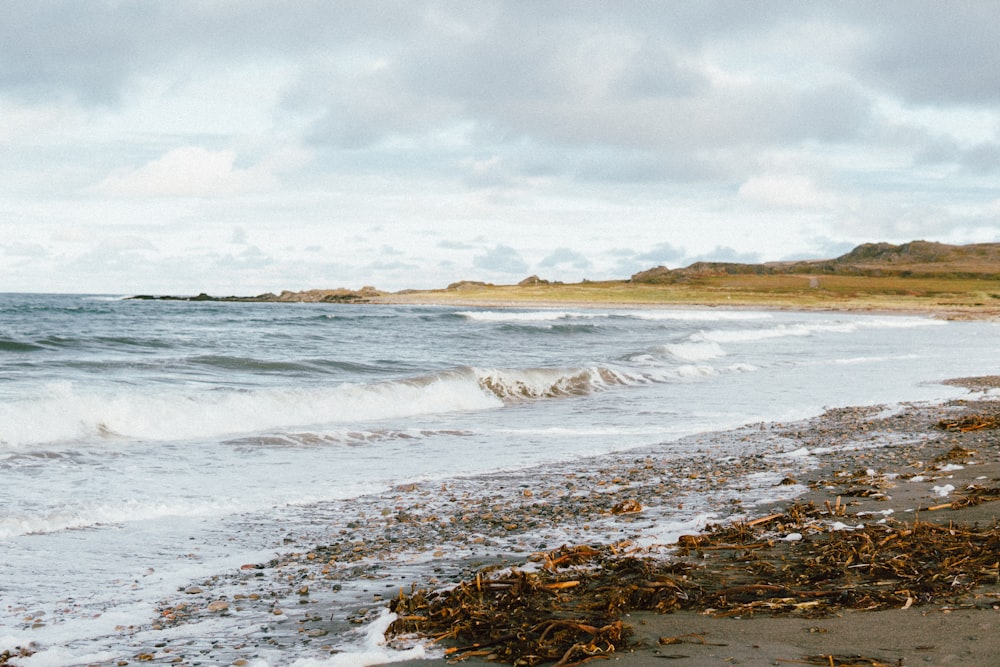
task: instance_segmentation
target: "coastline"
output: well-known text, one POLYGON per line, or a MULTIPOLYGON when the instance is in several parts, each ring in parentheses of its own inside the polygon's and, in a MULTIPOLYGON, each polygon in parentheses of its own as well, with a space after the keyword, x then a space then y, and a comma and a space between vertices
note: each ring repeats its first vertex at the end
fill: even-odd
MULTIPOLYGON (((1000 415, 1000 376, 949 381, 970 393, 945 403, 839 408, 802 422, 750 424, 730 431, 705 433, 678 442, 513 473, 408 485, 353 501, 360 520, 344 526, 326 523, 318 511, 315 533, 287 536, 299 549, 263 563, 247 563, 237 572, 201 582, 161 605, 158 618, 139 631, 149 646, 131 659, 169 661, 210 654, 220 665, 282 664, 282 647, 309 646, 339 665, 372 664, 405 658, 408 647, 425 645, 432 656, 461 642, 394 641, 369 663, 341 641, 373 623, 395 600, 422 588, 430 591, 475 580, 477 572, 525 565, 553 549, 586 545, 670 558, 681 536, 702 533, 709 524, 728 526, 785 511, 793 504, 811 502, 819 509, 809 539, 835 533, 831 522, 900 528, 915 521, 987 528, 996 524, 998 506, 993 498, 957 509, 932 507, 959 497, 970 485, 1000 487, 1000 453, 996 428, 956 431, 940 429, 939 421, 974 414, 1000 415), (184 637, 183 624, 205 622, 220 613, 241 618, 246 630, 231 642, 168 641, 168 636, 184 637), (952 497, 944 498, 933 487, 953 484, 952 497), (702 511, 695 507, 698 497, 709 497, 713 506, 702 511), (836 516, 822 517, 826 502, 838 504, 836 516), (687 521, 676 521, 678 507, 688 515, 687 521)), ((1000 651, 1000 586, 993 580, 949 599, 920 599, 901 607, 870 612, 831 606, 829 614, 764 613, 763 608, 735 619, 688 608, 665 614, 631 610, 620 619, 633 633, 626 646, 601 656, 630 667, 652 667, 667 658, 688 665, 741 664, 813 664, 856 665, 941 664, 992 665, 1000 651), (822 662, 805 662, 812 656, 826 656, 822 662)), ((444 656, 413 661, 412 666, 444 666, 444 656)), ((464 659, 467 664, 484 665, 490 651, 464 659)), ((797 548, 773 535, 767 538, 783 549, 797 548)), ((300 661, 300 665, 328 665, 320 658, 300 661)))
MULTIPOLYGON (((632 632, 624 649, 593 654, 628 667, 652 667, 667 659, 686 665, 747 664, 759 665, 804 664, 844 666, 933 664, 994 665, 1000 650, 1000 574, 998 570, 961 594, 939 597, 906 593, 899 607, 867 610, 831 605, 828 609, 800 600, 747 604, 739 614, 716 609, 678 609, 665 614, 647 610, 626 612, 621 619, 632 632)), ((973 414, 999 415, 1000 401, 982 394, 970 400, 955 400, 939 406, 904 406, 903 411, 884 418, 852 408, 792 426, 809 446, 844 437, 843 428, 851 423, 874 438, 901 438, 902 445, 830 451, 820 466, 808 473, 808 491, 791 504, 838 509, 810 523, 816 539, 839 530, 850 531, 866 526, 883 525, 888 536, 923 526, 947 527, 950 532, 997 528, 1000 470, 996 424, 971 430, 943 429, 939 424, 973 414), (981 501, 963 502, 982 489, 989 489, 981 501), (941 489, 947 484, 955 488, 946 498, 941 489)), ((799 542, 782 543, 780 533, 766 536, 782 553, 776 559, 785 567, 794 567, 799 542)), ((1000 384, 996 376, 949 381, 981 393, 1000 384)), ((788 512, 788 501, 761 505, 746 516, 750 519, 788 512)), ((484 665, 488 660, 472 651, 465 664, 484 665)), ((408 662, 410 666, 451 664, 440 659, 408 662)), ((578 664, 589 659, 580 650, 563 664, 578 664)), ((771 587, 768 578, 749 578, 750 586, 771 587)), ((715 556, 715 567, 723 559, 709 550, 699 557, 715 556)), ((768 557, 754 554, 748 562, 768 557)), ((962 575, 955 570, 955 587, 962 575)))
POLYGON ((408 290, 400 292, 381 292, 369 287, 356 290, 341 288, 330 290, 284 291, 278 295, 270 293, 253 296, 213 296, 203 293, 196 296, 163 296, 141 295, 127 296, 125 300, 212 303, 259 303, 343 305, 455 307, 464 308, 527 309, 609 309, 746 310, 800 312, 838 312, 881 315, 923 316, 947 320, 1000 320, 1000 305, 988 305, 984 303, 938 302, 911 295, 903 296, 898 294, 840 298, 810 295, 806 298, 791 298, 767 293, 711 295, 700 293, 693 295, 673 290, 655 289, 649 293, 591 286, 583 295, 559 291, 559 287, 540 292, 536 288, 516 286, 493 286, 484 290, 408 290))

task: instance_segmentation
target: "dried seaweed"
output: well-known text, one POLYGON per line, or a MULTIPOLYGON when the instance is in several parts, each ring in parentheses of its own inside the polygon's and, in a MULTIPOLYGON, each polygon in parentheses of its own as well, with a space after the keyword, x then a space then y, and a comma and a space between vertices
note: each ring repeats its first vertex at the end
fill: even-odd
POLYGON ((1000 421, 995 415, 987 415, 973 414, 954 419, 943 419, 938 422, 938 427, 942 429, 952 431, 967 432, 975 430, 994 428, 1000 427, 1000 421))
MULTIPOLYGON (((612 547, 576 546, 534 555, 535 568, 485 571, 449 590, 401 592, 391 607, 399 615, 388 635, 416 634, 446 643, 453 660, 474 656, 521 665, 554 662, 561 667, 604 656, 626 648, 630 632, 621 617, 629 611, 648 610, 666 613, 687 608, 718 616, 783 615, 822 617, 845 608, 871 610, 958 601, 982 584, 1000 582, 1000 529, 961 528, 925 522, 876 524, 849 531, 828 529, 827 522, 844 511, 839 503, 821 508, 813 504, 794 504, 785 512, 750 521, 710 527, 705 534, 682 536, 671 559, 640 557, 612 547), (803 534, 803 540, 792 543, 779 538, 793 531, 803 534)), ((831 664, 881 664, 855 661, 831 664)))
POLYGON ((788 664, 792 664, 815 665, 829 667, 894 667, 902 663, 890 663, 874 658, 865 657, 857 655, 829 655, 819 655, 807 656, 800 660, 778 660, 779 663, 788 664))

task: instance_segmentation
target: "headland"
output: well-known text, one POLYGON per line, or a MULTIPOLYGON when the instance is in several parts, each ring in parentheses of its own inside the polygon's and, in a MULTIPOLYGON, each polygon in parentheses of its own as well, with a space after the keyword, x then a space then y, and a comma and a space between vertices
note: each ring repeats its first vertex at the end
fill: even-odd
POLYGON ((531 275, 517 284, 501 285, 466 279, 442 288, 386 292, 373 287, 286 291, 248 296, 171 296, 137 295, 135 299, 296 303, 449 305, 476 307, 707 307, 924 313, 947 319, 994 319, 1000 317, 1000 243, 955 245, 918 241, 905 244, 869 243, 835 259, 774 262, 755 264, 700 262, 681 268, 652 267, 626 279, 561 283, 531 275))

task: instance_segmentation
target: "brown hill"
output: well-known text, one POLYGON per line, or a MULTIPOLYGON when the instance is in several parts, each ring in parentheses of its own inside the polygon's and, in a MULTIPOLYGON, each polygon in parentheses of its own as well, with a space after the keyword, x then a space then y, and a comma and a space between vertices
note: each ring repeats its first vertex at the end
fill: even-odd
POLYGON ((916 277, 929 277, 933 276, 993 278, 1000 279, 1000 243, 990 243, 955 245, 923 241, 915 241, 900 245, 885 243, 867 243, 856 247, 848 253, 834 259, 775 262, 752 264, 717 262, 698 262, 684 268, 670 269, 660 266, 631 275, 631 282, 653 284, 665 284, 691 281, 700 277, 731 275, 825 274, 916 277))

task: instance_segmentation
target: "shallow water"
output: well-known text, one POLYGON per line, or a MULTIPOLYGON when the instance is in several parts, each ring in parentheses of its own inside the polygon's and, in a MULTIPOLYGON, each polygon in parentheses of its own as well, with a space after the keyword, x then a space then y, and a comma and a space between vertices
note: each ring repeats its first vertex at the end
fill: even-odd
MULTIPOLYGON (((651 447, 667 451, 684 436, 762 421, 789 421, 817 414, 829 407, 943 399, 962 392, 936 383, 946 378, 995 372, 1000 360, 999 328, 990 322, 944 322, 921 317, 719 310, 500 310, 428 307, 130 301, 113 298, 59 295, 0 295, 0 533, 5 545, 0 570, 0 649, 36 642, 39 653, 24 664, 76 664, 114 659, 132 649, 121 628, 147 628, 161 603, 197 581, 224 575, 291 550, 317 526, 356 524, 360 501, 404 484, 427 481, 460 488, 466 479, 651 447)), ((244 632, 237 619, 221 617, 190 631, 234 638, 244 632)), ((304 644, 282 659, 313 658, 316 650, 304 644)), ((669 518, 683 524, 698 518, 692 508, 669 518)), ((364 649, 363 636, 344 635, 343 640, 364 649)))

